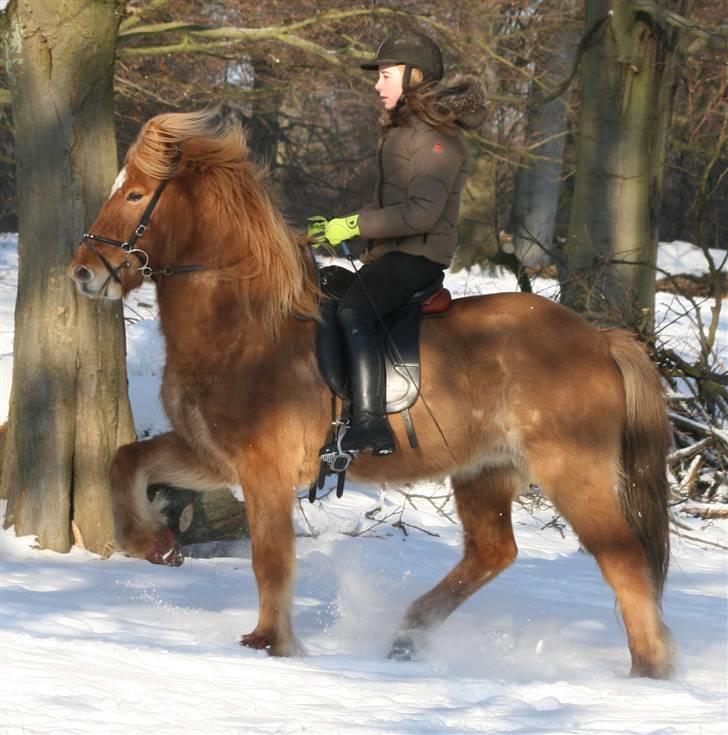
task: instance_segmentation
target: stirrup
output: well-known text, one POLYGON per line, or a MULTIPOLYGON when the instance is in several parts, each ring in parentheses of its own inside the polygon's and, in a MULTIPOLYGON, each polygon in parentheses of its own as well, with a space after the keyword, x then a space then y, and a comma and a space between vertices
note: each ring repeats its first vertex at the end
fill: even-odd
POLYGON ((352 460, 360 453, 352 451, 344 451, 340 443, 348 428, 348 424, 342 421, 335 422, 334 440, 324 446, 319 453, 319 471, 318 478, 312 482, 309 488, 308 498, 310 503, 316 502, 317 491, 323 488, 327 477, 332 474, 337 476, 336 497, 341 498, 343 494, 347 470, 352 460))
POLYGON ((320 450, 319 457, 321 462, 327 465, 330 473, 345 473, 352 461, 359 456, 360 452, 356 450, 344 450, 342 446, 342 441, 347 432, 349 427, 348 423, 340 422, 338 427, 334 441, 326 445, 320 450))

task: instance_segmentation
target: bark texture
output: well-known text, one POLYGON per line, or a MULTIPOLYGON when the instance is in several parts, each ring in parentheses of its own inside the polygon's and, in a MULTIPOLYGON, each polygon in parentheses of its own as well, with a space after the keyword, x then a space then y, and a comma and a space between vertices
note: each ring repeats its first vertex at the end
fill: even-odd
MULTIPOLYGON (((656 19, 639 10, 633 0, 585 0, 587 33, 611 12, 611 17, 605 22, 584 55, 582 63, 582 99, 577 156, 577 170, 568 237, 563 254, 564 265, 561 275, 564 302, 599 321, 623 323, 648 333, 652 327, 659 207, 662 194, 665 146, 676 82, 676 29, 661 26, 656 19)), ((664 0, 671 9, 687 16, 693 3, 689 0, 664 0)))
POLYGON ((19 214, 19 279, 15 321, 14 364, 8 430, 2 472, 2 494, 9 499, 6 525, 15 524, 18 535, 37 534, 40 546, 66 552, 72 543, 71 525, 74 521, 88 549, 101 553, 109 552, 114 542, 107 474, 111 456, 118 445, 133 440, 133 425, 127 394, 123 318, 119 303, 94 302, 78 297, 65 271, 84 229, 91 225, 118 169, 112 113, 114 56, 121 6, 114 0, 11 0, 3 20, 3 44, 11 90, 15 129, 19 214))
POLYGON ((497 255, 499 251, 498 226, 497 219, 492 213, 497 212, 496 201, 497 194, 496 187, 497 161, 473 141, 471 141, 471 172, 461 195, 458 229, 459 242, 453 261, 453 270, 467 269, 478 263, 486 263, 488 259, 497 255))

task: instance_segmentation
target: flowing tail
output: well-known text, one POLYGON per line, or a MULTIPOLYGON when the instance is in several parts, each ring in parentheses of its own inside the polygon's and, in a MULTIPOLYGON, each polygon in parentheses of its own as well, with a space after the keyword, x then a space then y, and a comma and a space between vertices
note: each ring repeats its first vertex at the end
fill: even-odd
POLYGON ((666 472, 666 458, 671 440, 671 435, 662 388, 657 370, 651 362, 643 345, 629 332, 621 330, 605 330, 601 333, 607 340, 611 356, 621 372, 625 392, 626 412, 622 453, 623 478, 620 489, 620 499, 625 516, 642 544, 652 573, 658 600, 661 596, 668 568, 670 547, 668 505, 669 489, 666 472))

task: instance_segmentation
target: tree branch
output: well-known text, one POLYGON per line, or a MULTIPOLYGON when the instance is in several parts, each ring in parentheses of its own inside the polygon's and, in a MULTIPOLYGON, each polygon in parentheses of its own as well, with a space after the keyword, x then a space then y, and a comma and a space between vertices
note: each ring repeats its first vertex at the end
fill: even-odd
POLYGON ((161 55, 175 53, 191 53, 195 52, 206 53, 223 48, 228 48, 239 44, 241 40, 257 40, 263 38, 277 40, 290 46, 296 47, 317 55, 333 65, 340 66, 343 62, 329 51, 313 43, 299 37, 283 33, 275 36, 250 34, 247 39, 238 38, 234 39, 204 42, 196 42, 188 36, 176 43, 166 45, 120 48, 117 53, 118 57, 124 59, 143 56, 161 55))
MULTIPOLYGON (((366 15, 393 16, 400 15, 413 17, 410 13, 386 8, 360 8, 347 11, 332 11, 316 15, 297 22, 281 25, 256 28, 224 27, 213 27, 176 21, 172 22, 140 25, 131 23, 118 34, 120 42, 136 37, 178 32, 189 34, 179 42, 162 45, 119 48, 117 53, 120 58, 126 58, 169 53, 202 52, 248 41, 275 40, 314 54, 337 66, 341 65, 341 61, 337 53, 299 36, 295 32, 314 26, 319 26, 366 15), (190 36, 194 36, 198 41, 191 40, 190 36)), ((352 49, 346 48, 343 53, 350 54, 352 49)))
MULTIPOLYGON (((635 9, 646 13, 661 24, 670 26, 695 37, 698 41, 698 47, 709 45, 721 49, 728 50, 728 33, 717 31, 710 31, 706 30, 691 20, 679 14, 660 6, 655 0, 633 0, 635 9)), ((693 46, 692 51, 696 50, 693 46)))
POLYGON ((186 32, 211 30, 211 27, 202 24, 190 23, 182 21, 175 21, 173 22, 161 23, 142 25, 137 24, 128 26, 119 32, 119 38, 122 42, 125 39, 141 35, 154 35, 162 33, 175 32, 186 32))
POLYGON ((540 97, 536 97, 529 102, 529 106, 545 105, 564 94, 577 74, 582 58, 587 49, 593 44, 604 25, 611 19, 614 11, 610 11, 593 25, 580 39, 570 73, 562 83, 554 90, 540 97))

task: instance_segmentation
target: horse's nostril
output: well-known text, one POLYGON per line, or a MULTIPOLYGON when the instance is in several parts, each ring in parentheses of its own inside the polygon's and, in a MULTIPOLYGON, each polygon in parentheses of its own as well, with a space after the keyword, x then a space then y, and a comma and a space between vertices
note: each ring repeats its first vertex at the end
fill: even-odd
POLYGON ((86 283, 90 281, 93 277, 92 271, 84 266, 80 265, 74 269, 73 274, 75 280, 80 283, 86 283))

